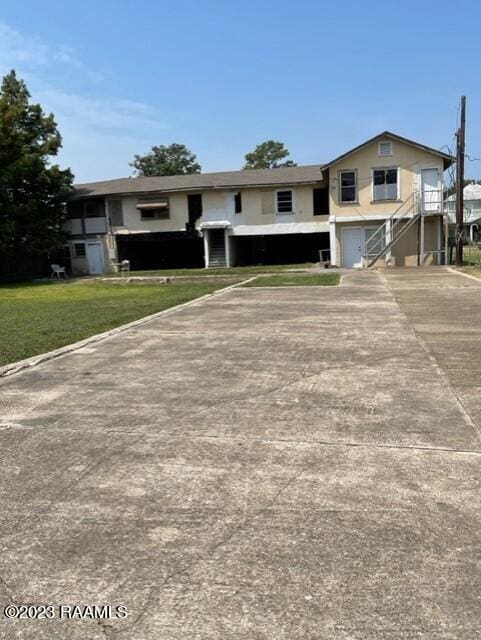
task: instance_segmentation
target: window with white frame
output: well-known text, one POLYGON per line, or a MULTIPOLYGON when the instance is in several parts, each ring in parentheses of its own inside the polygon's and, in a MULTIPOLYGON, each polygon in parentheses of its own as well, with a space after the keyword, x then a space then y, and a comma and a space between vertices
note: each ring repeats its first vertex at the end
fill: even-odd
POLYGON ((339 199, 341 203, 350 203, 357 202, 358 198, 357 190, 357 172, 353 170, 339 171, 339 199))
POLYGON ((384 168, 380 169, 373 169, 373 201, 392 200, 397 200, 399 196, 399 173, 398 168, 384 168))
POLYGON ((382 141, 378 143, 378 155, 382 157, 388 156, 392 156, 392 142, 390 141, 382 141))
POLYGON ((293 194, 292 190, 281 190, 276 192, 276 210, 278 214, 293 213, 293 194))

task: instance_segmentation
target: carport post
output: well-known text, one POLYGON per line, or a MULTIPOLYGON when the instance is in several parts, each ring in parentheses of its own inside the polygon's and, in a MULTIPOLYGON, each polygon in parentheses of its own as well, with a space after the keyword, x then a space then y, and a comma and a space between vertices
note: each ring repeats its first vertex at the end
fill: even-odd
POLYGON ((331 266, 337 266, 336 245, 336 229, 335 218, 332 216, 329 220, 329 227, 330 249, 330 262, 331 266))
POLYGON ((224 239, 225 253, 226 267, 230 267, 231 265, 230 247, 230 243, 229 236, 227 232, 227 228, 225 228, 224 231, 224 239))
POLYGON ((204 229, 202 233, 203 233, 204 251, 204 262, 205 268, 209 268, 209 249, 208 230, 204 229))
POLYGON ((424 266, 425 254, 425 227, 424 212, 422 209, 421 214, 420 239, 420 266, 424 266))
MULTIPOLYGON (((385 222, 385 231, 384 229, 385 237, 385 246, 387 246, 391 243, 392 239, 392 219, 388 218, 385 222)), ((391 248, 386 253, 386 265, 390 265, 392 260, 391 248)))

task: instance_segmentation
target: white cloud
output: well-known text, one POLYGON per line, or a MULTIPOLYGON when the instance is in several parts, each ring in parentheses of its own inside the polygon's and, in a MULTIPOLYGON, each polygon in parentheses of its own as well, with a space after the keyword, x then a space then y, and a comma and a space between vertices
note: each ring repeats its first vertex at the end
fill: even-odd
POLYGON ((133 172, 128 165, 135 153, 145 152, 155 141, 164 136, 167 126, 155 109, 145 103, 121 99, 103 99, 71 94, 58 90, 47 89, 33 93, 33 99, 41 103, 45 111, 53 112, 63 139, 63 148, 57 161, 72 168, 77 182, 82 182, 126 176, 133 172))
MULTIPOLYGON (((77 88, 69 90, 69 77, 75 76, 77 86, 84 84, 92 91, 92 81, 103 80, 104 75, 87 67, 82 61, 75 50, 64 44, 48 44, 35 37, 23 34, 0 21, 0 74, 4 74, 14 67, 19 77, 25 80, 35 102, 39 102, 46 112, 53 112, 63 139, 63 150, 54 161, 71 167, 78 181, 96 180, 128 175, 131 171, 128 165, 134 154, 145 151, 163 135, 168 127, 160 113, 152 106, 142 102, 113 96, 101 97, 79 92, 77 88)), ((104 82, 99 89, 104 90, 104 82)))
POLYGON ((85 67, 77 57, 73 49, 65 45, 51 46, 43 42, 38 38, 24 35, 12 28, 4 22, 0 22, 0 59, 5 67, 8 60, 8 66, 24 66, 37 68, 52 65, 64 65, 78 69, 85 69, 85 67))
POLYGON ((91 131, 103 130, 110 131, 115 129, 128 135, 138 129, 147 128, 161 129, 166 127, 153 107, 143 103, 123 99, 113 98, 103 99, 77 95, 54 89, 46 89, 35 92, 35 97, 45 108, 54 113, 58 120, 81 123, 91 131))

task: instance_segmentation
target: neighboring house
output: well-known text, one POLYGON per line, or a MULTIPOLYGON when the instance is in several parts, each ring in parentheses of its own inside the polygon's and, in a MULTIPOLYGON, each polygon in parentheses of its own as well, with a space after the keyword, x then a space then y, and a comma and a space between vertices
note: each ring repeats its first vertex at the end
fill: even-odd
MULTIPOLYGON (((481 237, 481 184, 470 184, 465 186, 463 190, 464 200, 464 206, 463 225, 466 238, 473 242, 479 241, 481 237)), ((455 235, 454 227, 456 223, 456 195, 454 194, 447 198, 445 205, 445 210, 448 216, 452 231, 451 236, 455 235)))
POLYGON ((326 164, 283 168, 162 177, 128 178, 78 185, 67 209, 73 273, 100 273, 114 269, 121 260, 128 259, 133 269, 287 263, 319 260, 320 251, 329 252, 332 266, 357 267, 373 264, 411 265, 442 263, 443 240, 442 173, 454 161, 449 155, 388 132, 384 132, 326 164))

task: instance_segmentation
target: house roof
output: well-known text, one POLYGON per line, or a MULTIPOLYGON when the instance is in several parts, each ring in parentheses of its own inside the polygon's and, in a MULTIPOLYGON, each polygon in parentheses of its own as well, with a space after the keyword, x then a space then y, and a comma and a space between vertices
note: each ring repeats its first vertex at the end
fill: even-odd
POLYGON ((73 185, 75 190, 72 199, 87 197, 154 192, 197 191, 207 189, 216 189, 265 186, 279 186, 297 184, 309 184, 322 182, 321 164, 257 170, 247 170, 172 176, 125 178, 73 185))
MULTIPOLYGON (((481 200, 481 184, 468 184, 463 188, 463 192, 464 200, 465 201, 481 200)), ((446 199, 449 201, 456 201, 456 194, 453 194, 446 199)))
POLYGON ((455 160, 451 155, 409 139, 398 135, 388 131, 384 131, 348 151, 333 159, 322 167, 323 170, 328 168, 339 161, 364 148, 370 144, 378 140, 389 138, 420 149, 443 158, 444 164, 444 169, 447 169, 455 160))

